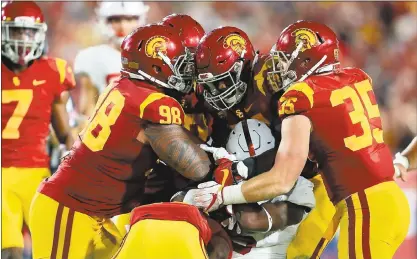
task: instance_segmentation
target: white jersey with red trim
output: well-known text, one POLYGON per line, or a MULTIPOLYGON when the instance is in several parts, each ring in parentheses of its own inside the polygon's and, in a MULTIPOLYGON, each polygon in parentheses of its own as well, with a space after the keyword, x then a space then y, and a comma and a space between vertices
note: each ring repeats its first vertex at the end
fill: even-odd
POLYGON ((121 52, 118 50, 107 44, 103 44, 101 45, 93 46, 82 50, 78 53, 75 59, 74 64, 74 70, 75 74, 81 73, 85 73, 89 76, 93 83, 100 93, 102 93, 104 88, 113 80, 117 78, 120 74, 121 66, 121 52))

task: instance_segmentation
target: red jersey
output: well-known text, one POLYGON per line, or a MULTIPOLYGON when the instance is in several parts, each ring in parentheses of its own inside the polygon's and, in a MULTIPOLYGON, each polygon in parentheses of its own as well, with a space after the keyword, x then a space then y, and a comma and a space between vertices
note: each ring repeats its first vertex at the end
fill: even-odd
POLYGON ((306 116, 310 119, 312 126, 310 149, 322 170, 323 178, 330 198, 334 204, 357 192, 385 181, 391 181, 394 173, 390 150, 384 143, 380 115, 372 87, 372 81, 362 70, 354 68, 346 68, 337 73, 333 73, 311 76, 306 80, 292 85, 279 100, 279 114, 281 118, 294 114, 301 114, 306 116))
POLYGON ((83 213, 105 217, 109 217, 128 212, 140 203, 144 189, 146 176, 156 164, 157 158, 150 145, 145 145, 138 141, 138 135, 147 123, 170 124, 183 125, 184 113, 180 104, 174 99, 158 91, 152 86, 140 81, 131 81, 125 77, 108 86, 100 96, 94 113, 91 117, 88 125, 81 133, 80 141, 75 143, 69 155, 61 163, 56 173, 46 181, 41 184, 39 191, 66 206, 83 213))
POLYGON ((17 74, 11 71, 2 63, 2 74, 1 78, 2 88, 2 109, 1 113, 2 125, 2 167, 44 168, 49 166, 49 158, 46 151, 46 139, 49 133, 49 126, 51 119, 51 112, 53 103, 60 95, 64 91, 74 88, 75 82, 71 68, 65 60, 55 58, 43 57, 36 60, 25 70, 17 74))

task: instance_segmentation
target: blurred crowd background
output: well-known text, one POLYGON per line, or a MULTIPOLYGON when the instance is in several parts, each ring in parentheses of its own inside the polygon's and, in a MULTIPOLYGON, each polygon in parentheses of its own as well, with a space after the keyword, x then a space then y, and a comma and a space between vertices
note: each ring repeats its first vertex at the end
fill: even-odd
MULTIPOLYGON (((172 13, 184 13, 190 15, 202 24, 206 31, 225 25, 237 26, 247 32, 254 46, 263 53, 268 52, 282 30, 291 23, 301 19, 323 22, 335 30, 341 41, 342 65, 362 68, 372 77, 384 125, 385 141, 394 153, 401 150, 417 135, 417 16, 417 2, 272 2, 146 2, 150 7, 148 22, 158 22, 165 16, 172 13)), ((97 26, 95 12, 97 2, 39 2, 48 24, 48 54, 66 59, 71 63, 79 50, 103 42, 97 26)), ((414 217, 410 231, 410 248, 403 248, 396 256, 400 259, 409 259, 416 258, 415 245, 415 233, 416 225, 414 217)), ((414 214, 416 203, 416 182, 412 180, 402 186, 409 197, 414 214)), ((323 258, 335 258, 336 245, 332 244, 323 258)))

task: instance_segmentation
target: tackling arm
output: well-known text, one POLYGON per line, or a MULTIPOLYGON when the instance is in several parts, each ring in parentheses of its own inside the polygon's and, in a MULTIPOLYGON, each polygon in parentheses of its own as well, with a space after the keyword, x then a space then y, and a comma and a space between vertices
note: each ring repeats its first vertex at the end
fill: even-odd
POLYGON ((289 192, 300 175, 307 159, 309 148, 310 135, 311 125, 309 120, 306 116, 300 115, 294 115, 283 120, 282 127, 282 139, 275 159, 275 163, 271 170, 263 174, 257 176, 242 184, 241 190, 233 186, 224 188, 223 193, 224 204, 242 203, 249 202, 254 202, 271 199, 275 197, 289 192))
POLYGON ((55 101, 52 107, 52 114, 51 123, 54 130, 58 139, 61 144, 65 144, 67 149, 70 149, 74 141, 73 137, 70 133, 69 118, 66 108, 66 104, 68 100, 69 96, 68 91, 63 91, 60 95, 55 101))
POLYGON ((145 129, 144 133, 146 140, 152 147, 159 158, 185 177, 195 181, 201 180, 209 173, 211 164, 209 157, 196 143, 202 143, 197 138, 193 138, 182 126, 176 125, 148 124, 145 129))

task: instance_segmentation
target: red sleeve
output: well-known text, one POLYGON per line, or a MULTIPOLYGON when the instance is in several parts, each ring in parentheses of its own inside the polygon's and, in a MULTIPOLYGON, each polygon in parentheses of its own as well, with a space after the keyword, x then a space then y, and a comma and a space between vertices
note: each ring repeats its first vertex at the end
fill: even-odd
POLYGON ((66 91, 71 90, 76 87, 75 86, 75 80, 72 68, 71 67, 68 63, 68 62, 64 60, 59 58, 55 58, 55 64, 59 77, 59 81, 56 93, 55 92, 56 96, 59 96, 62 92, 66 91))
POLYGON ((289 87, 279 100, 278 107, 278 114, 281 119, 283 119, 288 116, 296 114, 304 114, 308 111, 313 108, 314 104, 314 92, 312 88, 308 84, 304 82, 299 82, 301 83, 296 83, 289 87))
POLYGON ((162 124, 172 124, 183 125, 185 115, 182 107, 177 100, 168 96, 164 94, 155 92, 148 95, 141 103, 139 108, 139 112, 140 118, 153 123, 162 124))

